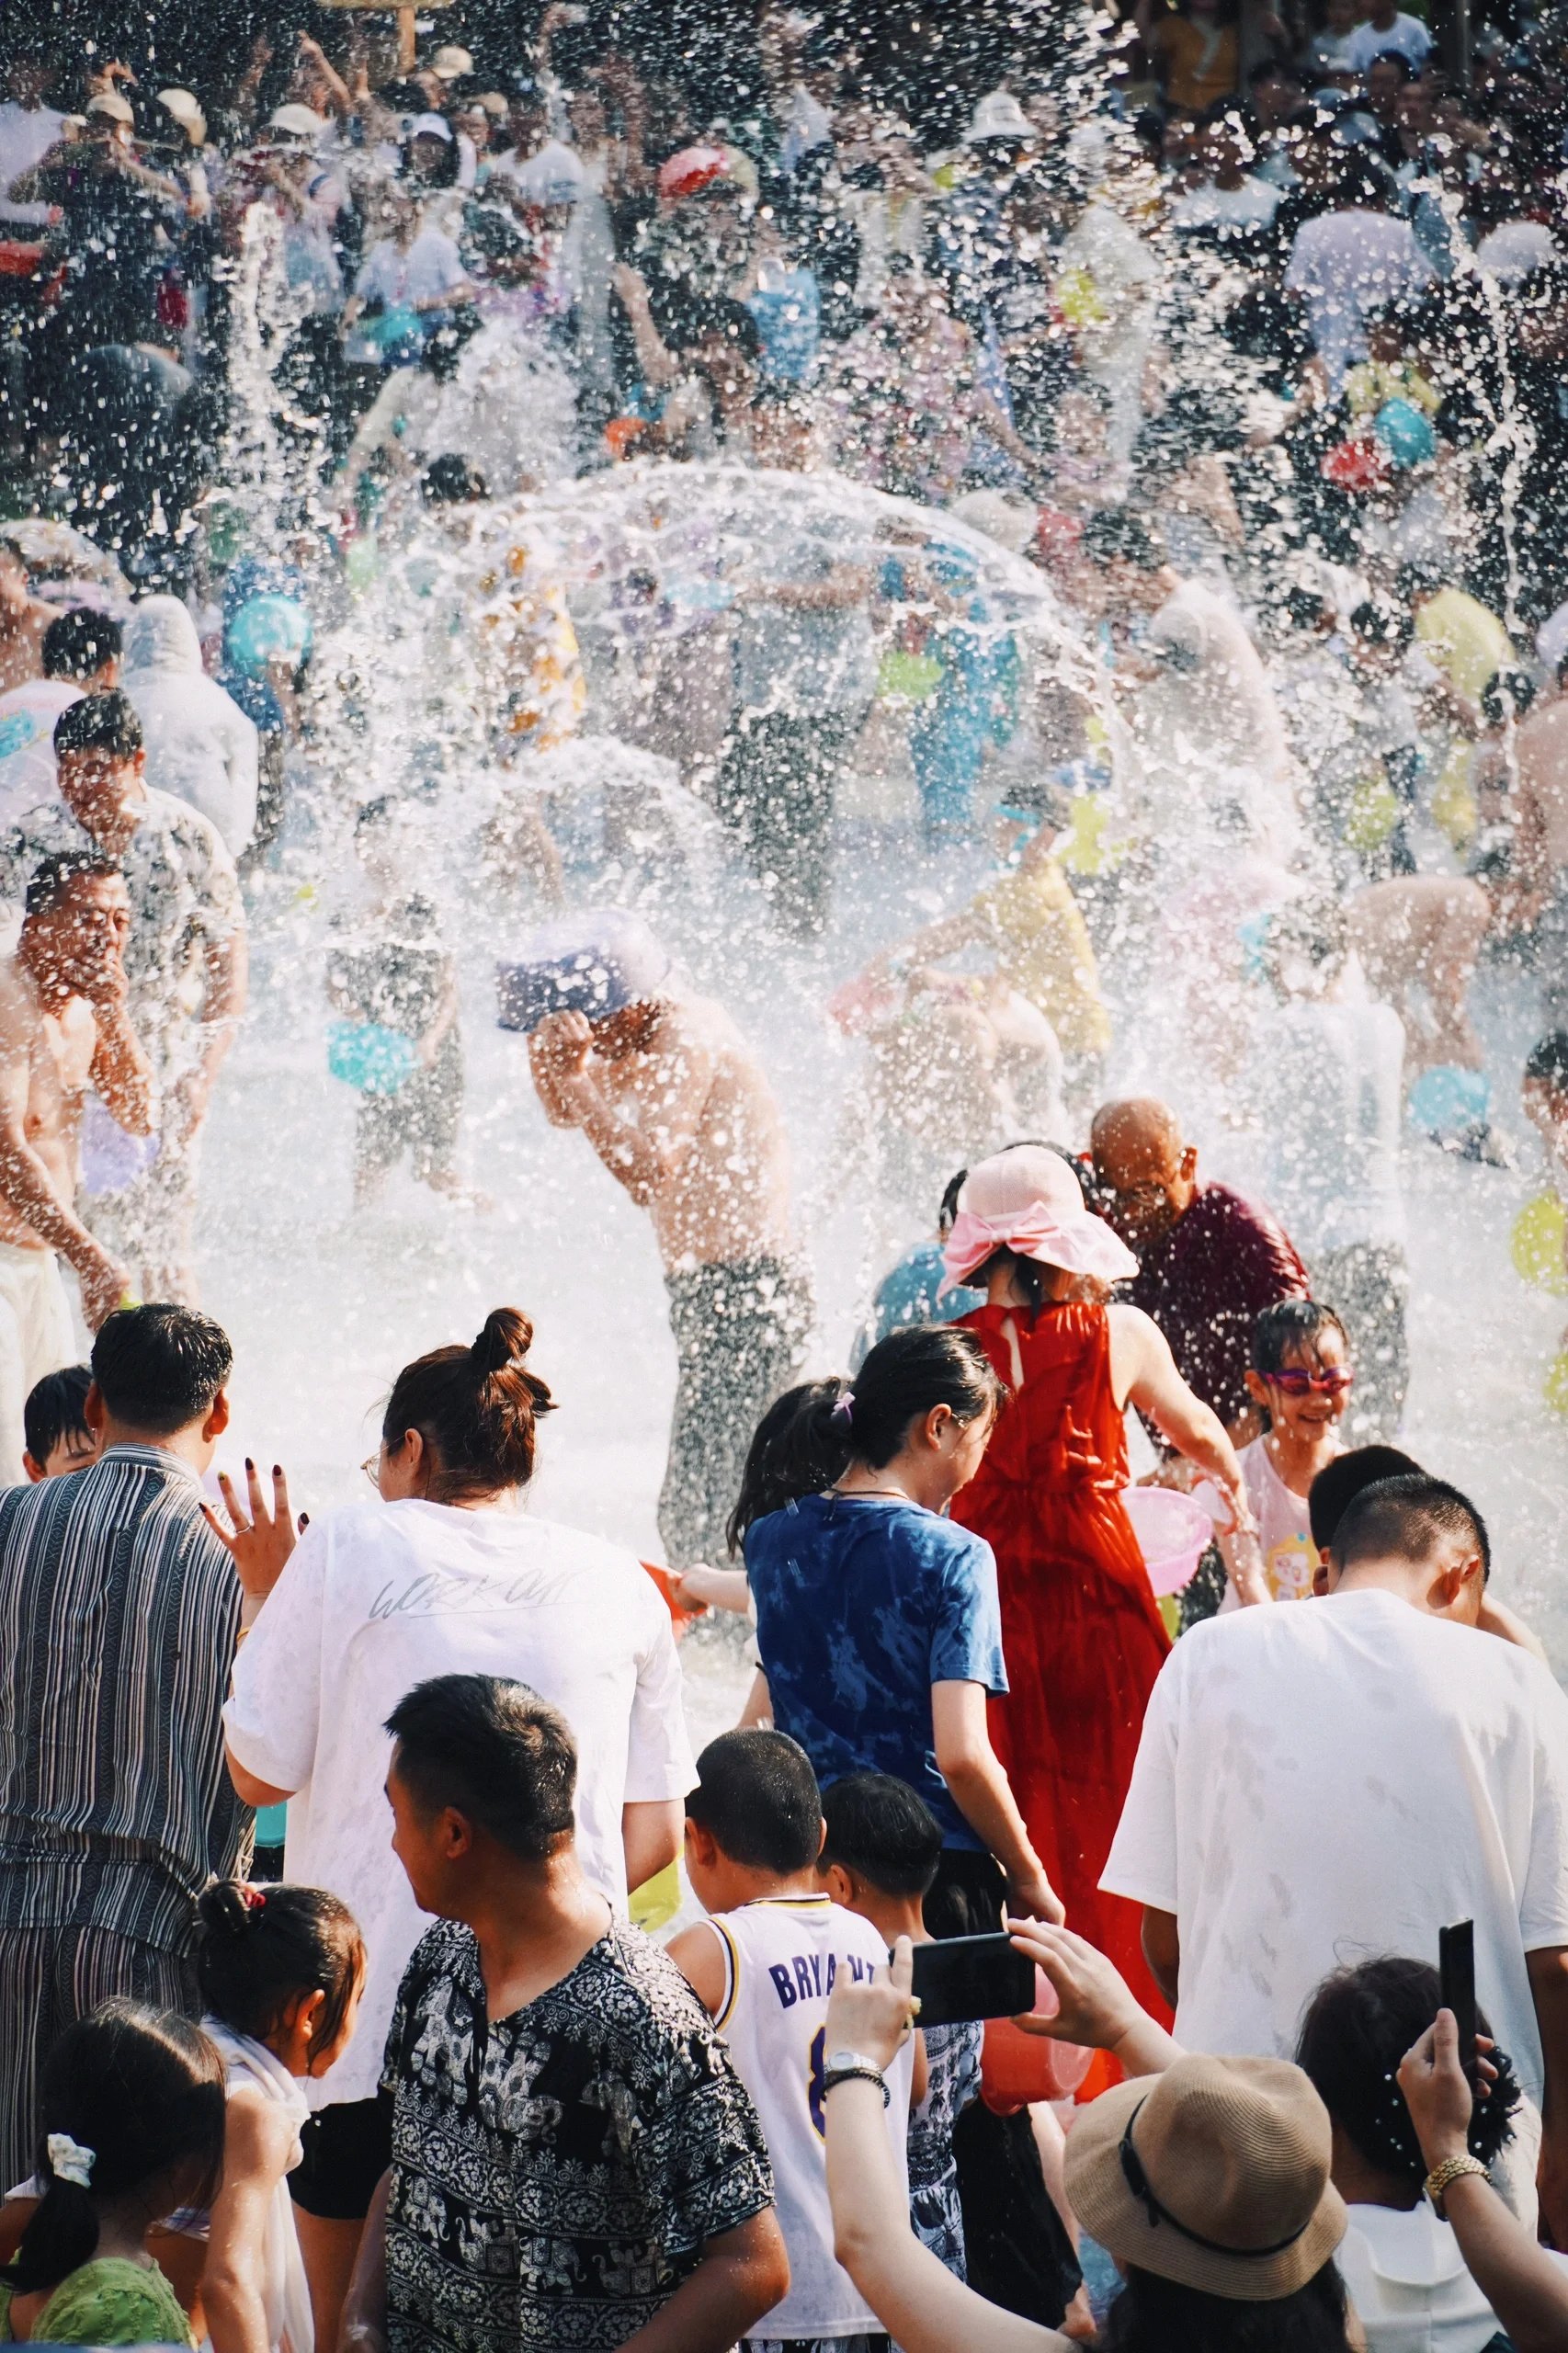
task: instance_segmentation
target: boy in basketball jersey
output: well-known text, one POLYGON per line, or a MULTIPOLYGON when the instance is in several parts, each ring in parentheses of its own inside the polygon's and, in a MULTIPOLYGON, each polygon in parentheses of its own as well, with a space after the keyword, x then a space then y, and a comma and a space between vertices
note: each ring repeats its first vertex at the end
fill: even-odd
MULTIPOLYGON (((839 1970, 868 1978, 887 1961, 886 1941, 870 1923, 830 1901, 816 1868, 824 1834, 820 1791, 810 1761, 797 1743, 773 1729, 752 1728, 725 1734, 707 1745, 698 1762, 699 1786, 687 1798, 686 1863, 693 1888, 711 1917, 675 1938, 667 1949, 726 2037, 733 2063, 758 2109, 774 2169, 778 2214, 790 2262, 790 2290, 744 2341, 748 2353, 888 2353, 891 2344, 836 2259, 826 2186, 823 2100, 827 1999, 839 1970)), ((916 2033, 888 2069, 888 2132, 901 2175, 905 2173, 909 2108, 925 2094, 925 2051, 916 2033)))

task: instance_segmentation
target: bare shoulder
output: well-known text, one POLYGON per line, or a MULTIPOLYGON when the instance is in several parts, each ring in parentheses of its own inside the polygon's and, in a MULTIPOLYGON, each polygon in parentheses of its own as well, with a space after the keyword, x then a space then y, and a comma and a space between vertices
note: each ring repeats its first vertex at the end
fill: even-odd
POLYGON ((287 2167, 296 2136, 296 2128, 280 2104, 254 2084, 241 2084, 228 2094, 225 2110, 225 2158, 231 2169, 253 2172, 267 2169, 279 2176, 287 2167))
POLYGON ((11 1057, 29 1047, 41 1031, 41 1017, 35 995, 16 958, 0 958, 0 1051, 11 1057))

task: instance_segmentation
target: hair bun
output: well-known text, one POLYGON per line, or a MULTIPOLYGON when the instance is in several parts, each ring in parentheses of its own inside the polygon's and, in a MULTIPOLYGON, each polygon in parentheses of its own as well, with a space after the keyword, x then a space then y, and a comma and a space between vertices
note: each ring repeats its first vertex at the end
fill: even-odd
POLYGON ((215 1881, 201 1892, 196 1905, 201 1927, 209 1937, 234 1937, 244 1934, 261 1909, 247 1883, 231 1880, 215 1881))
POLYGON ((485 1376, 522 1364, 531 1345, 534 1331, 530 1320, 520 1311, 507 1306, 491 1311, 469 1351, 478 1371, 485 1376))

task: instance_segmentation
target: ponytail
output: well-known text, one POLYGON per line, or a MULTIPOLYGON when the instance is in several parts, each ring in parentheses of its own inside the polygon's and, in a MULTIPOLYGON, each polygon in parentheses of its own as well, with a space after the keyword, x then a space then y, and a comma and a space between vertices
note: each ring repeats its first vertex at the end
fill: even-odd
POLYGON ((262 2043, 283 2024, 291 2004, 318 1991, 325 1997, 312 2043, 315 2052, 330 2048, 340 2034, 356 1988, 363 1980, 367 1955, 354 1915, 336 1896, 324 1890, 292 1883, 256 1885, 235 1881, 213 1881, 198 1899, 197 1982, 204 2011, 234 2030, 262 2043))
POLYGON ((548 1385, 524 1365, 534 1335, 530 1319, 514 1308, 493 1309, 471 1347, 454 1345, 437 1349, 403 1368, 389 1396, 383 1415, 382 1442, 390 1449, 401 1444, 408 1429, 417 1429, 432 1460, 428 1498, 442 1502, 527 1485, 534 1473, 537 1418, 555 1408, 548 1385))
POLYGON ((741 1491, 726 1533, 733 1553, 753 1522, 806 1495, 820 1493, 835 1483, 854 1461, 880 1469, 900 1452, 912 1424, 943 1404, 964 1425, 997 1411, 1008 1393, 974 1334, 948 1325, 915 1325, 895 1331, 869 1351, 853 1385, 837 1377, 802 1384, 779 1398, 762 1419, 748 1453, 741 1491))
POLYGON ((51 2289, 94 2257, 100 2237, 97 2200, 115 2200, 144 2188, 150 2202, 149 2222, 176 2204, 210 2206, 221 2177, 226 2123, 223 2066, 211 2041, 186 2018, 128 2000, 113 2000, 73 2023, 55 2043, 44 2063, 39 2104, 40 2129, 34 2166, 43 2194, 1 2279, 16 2295, 51 2289))

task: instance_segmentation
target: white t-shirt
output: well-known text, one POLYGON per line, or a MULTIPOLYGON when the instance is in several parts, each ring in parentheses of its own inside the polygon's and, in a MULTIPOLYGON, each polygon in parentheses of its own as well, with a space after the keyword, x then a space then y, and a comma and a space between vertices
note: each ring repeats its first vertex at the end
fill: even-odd
POLYGON ((1498 2338, 1499 2323, 1467 2268, 1451 2225, 1438 2218, 1424 2198, 1409 2211, 1358 2203, 1348 2206, 1349 2228, 1335 2257, 1366 2334, 1369 2353, 1482 2353, 1498 2338))
MULTIPOLYGON (((876 2334, 877 2322, 847 2274, 834 2258, 834 2229, 827 2192, 823 2084, 827 2002, 839 1969, 861 1983, 887 1962, 887 1943, 869 1922, 820 1896, 762 1899, 708 1921, 725 1950, 726 1996, 716 2017, 737 2072, 758 2111, 774 2172, 778 2217, 790 2257, 790 2285, 786 2296, 756 2323, 747 2338, 791 2341, 876 2334)), ((884 2072, 891 2094, 885 2119, 893 2162, 907 2198, 907 2140, 915 2046, 910 2039, 884 2072)))
POLYGON ((0 694, 0 826, 15 824, 39 806, 57 797, 57 768, 52 742, 52 730, 61 712, 82 697, 82 688, 69 680, 40 678, 0 694))
POLYGON ((1321 1253, 1359 1245, 1403 1246, 1406 1226, 1398 1169, 1405 1030, 1398 1014, 1388 1004, 1364 999, 1359 1002, 1295 1002, 1260 1016, 1252 1029, 1246 1095, 1263 1122, 1266 1149, 1263 1191, 1310 1266, 1321 1253))
POLYGON ((1211 230, 1267 228, 1272 222, 1281 198, 1279 188, 1255 176, 1248 175, 1236 188, 1223 189, 1212 185, 1200 186, 1187 192, 1170 207, 1168 224, 1176 230, 1211 230))
POLYGON ((1392 50, 1403 57, 1413 67, 1420 69, 1433 47, 1432 36, 1425 22, 1406 13, 1397 12, 1390 28, 1381 30, 1368 21, 1355 28, 1345 39, 1345 51, 1348 70, 1363 75, 1377 57, 1392 50))
POLYGON ((311 1523, 238 1654, 224 1729, 237 1761, 257 1778, 290 1792, 285 1870, 291 1881, 327 1887, 352 1908, 366 1939, 369 1970, 357 2035, 337 2064, 307 2086, 313 2107, 373 2097, 400 1976, 429 1918, 418 1909, 392 1848, 384 1781, 392 1744, 382 1728, 389 1714, 416 1682, 450 1672, 483 1673, 524 1681, 565 1714, 580 1749, 576 1810, 579 1857, 588 1880, 622 1911, 627 1901, 621 1825, 624 1803, 682 1799, 696 1779, 682 1707, 680 1673, 666 1607, 633 1556, 596 1538, 508 1509, 468 1510, 415 1500, 347 1506, 311 1523))
POLYGON ((1433 278, 1432 265, 1407 222, 1381 212, 1347 207, 1305 221, 1296 233, 1284 279, 1286 290, 1304 296, 1311 336, 1337 392, 1348 366, 1367 357, 1365 321, 1368 313, 1392 301, 1418 293, 1433 278))
POLYGON ((49 225, 50 207, 45 201, 13 201, 8 192, 13 182, 33 169, 62 135, 64 116, 47 106, 27 110, 14 101, 0 102, 0 235, 25 238, 49 225))
POLYGON ((1102 1890, 1176 1915, 1182 1949, 1176 2038, 1194 2052, 1291 2057, 1306 2001, 1331 1970, 1383 1954, 1435 1961, 1441 1925, 1474 1918, 1478 1999, 1532 2100, 1541 2100, 1544 2065, 1524 1955, 1568 1942, 1568 1701, 1543 1664, 1513 1643, 1423 1613, 1384 1590, 1358 1589, 1288 1608, 1254 1608, 1194 1627, 1172 1651, 1152 1693, 1129 1794, 1101 1881, 1102 1890))
POLYGON ((384 238, 372 246, 355 280, 355 293, 365 301, 379 297, 388 308, 432 300, 449 293, 467 278, 456 244, 437 229, 424 228, 414 237, 406 250, 401 250, 393 239, 384 238))

